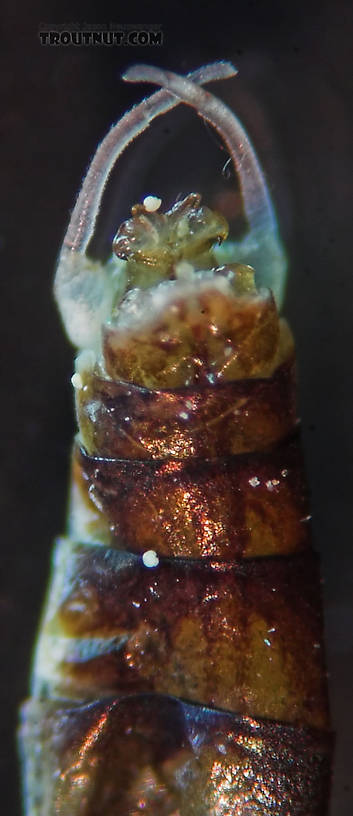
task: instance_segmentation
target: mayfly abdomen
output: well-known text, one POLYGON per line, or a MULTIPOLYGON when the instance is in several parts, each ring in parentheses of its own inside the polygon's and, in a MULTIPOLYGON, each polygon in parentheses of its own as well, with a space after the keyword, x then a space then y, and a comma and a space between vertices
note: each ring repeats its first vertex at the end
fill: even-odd
POLYGON ((293 339, 286 323, 278 315, 285 262, 264 180, 244 130, 224 106, 193 83, 232 75, 231 66, 221 63, 194 74, 192 82, 148 68, 132 69, 127 78, 154 80, 168 88, 148 100, 150 119, 181 98, 214 124, 226 141, 239 172, 251 240, 234 247, 234 260, 221 264, 213 246, 227 239, 228 226, 223 217, 204 206, 199 195, 191 193, 165 213, 161 201, 151 196, 132 208, 131 218, 120 226, 112 247, 117 258, 105 267, 90 262, 85 255, 104 182, 99 180, 98 166, 108 175, 112 161, 130 138, 146 126, 146 102, 126 116, 100 147, 75 208, 59 264, 55 291, 69 336, 81 350, 73 377, 79 432, 73 451, 72 492, 68 535, 56 544, 52 579, 36 652, 31 699, 24 707, 21 733, 24 773, 26 816, 129 816, 140 813, 155 816, 324 816, 328 805, 331 745, 323 649, 319 565, 311 546, 309 512, 295 407, 295 367, 293 339))

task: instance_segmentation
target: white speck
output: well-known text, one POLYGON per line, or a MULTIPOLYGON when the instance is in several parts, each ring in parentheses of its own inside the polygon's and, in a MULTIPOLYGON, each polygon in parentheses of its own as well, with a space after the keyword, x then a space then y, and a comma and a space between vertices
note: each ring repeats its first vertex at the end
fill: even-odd
POLYGON ((286 469, 284 469, 281 471, 281 475, 284 477, 286 477, 288 474, 288 470, 286 469))
POLYGON ((140 603, 135 601, 133 601, 132 604, 135 608, 140 608, 140 603))
POLYGON ((83 382, 80 374, 76 372, 72 375, 71 380, 71 382, 74 388, 80 391, 83 387, 83 382))
POLYGON ((82 613, 87 612, 87 609, 85 603, 81 601, 77 600, 75 601, 71 601, 69 606, 70 614, 71 612, 82 613))
POLYGON ((148 212, 154 212, 158 210, 161 205, 161 199, 157 197, 152 195, 149 195, 144 198, 143 203, 144 208, 148 212))
POLYGON ((188 413, 184 412, 180 412, 179 416, 181 419, 188 420, 189 416, 188 413))
POLYGON ((267 630, 269 632, 267 633, 272 633, 276 631, 275 627, 273 627, 267 630))
POLYGON ((315 649, 319 649, 321 648, 321 644, 319 643, 314 643, 313 646, 315 649))
POLYGON ((270 641, 266 638, 265 637, 264 642, 269 648, 271 645, 270 641))
POLYGON ((214 374, 212 373, 208 373, 206 376, 207 379, 210 384, 215 384, 216 380, 216 378, 214 374))
POLYGON ((256 476, 249 479, 249 483, 252 487, 256 487, 260 485, 260 481, 256 476))
POLYGON ((159 562, 159 559, 156 552, 154 550, 150 550, 143 553, 142 558, 143 563, 146 567, 151 568, 158 566, 159 562))
POLYGON ((193 408, 193 404, 192 404, 191 400, 186 400, 185 406, 186 404, 186 406, 189 410, 193 408))
POLYGON ((303 522, 307 522, 311 520, 312 518, 312 516, 310 514, 306 516, 301 518, 300 521, 303 522))
POLYGON ((88 403, 87 409, 87 413, 91 422, 96 423, 97 421, 97 416, 99 416, 100 405, 97 401, 93 401, 88 403))
POLYGON ((227 357, 231 356, 233 349, 231 346, 229 346, 224 349, 224 356, 227 357))
POLYGON ((266 486, 268 490, 272 491, 274 488, 275 487, 279 485, 281 483, 276 479, 272 479, 274 480, 269 480, 266 482, 266 486))

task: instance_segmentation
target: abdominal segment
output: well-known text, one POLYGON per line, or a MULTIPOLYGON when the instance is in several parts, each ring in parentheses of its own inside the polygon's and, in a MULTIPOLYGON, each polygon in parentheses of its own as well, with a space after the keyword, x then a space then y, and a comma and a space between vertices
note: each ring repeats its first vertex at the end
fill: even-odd
POLYGON ((327 733, 192 704, 170 696, 144 694, 136 696, 116 696, 85 704, 33 701, 24 712, 24 742, 36 741, 37 749, 31 761, 30 771, 37 784, 38 798, 52 804, 48 810, 38 809, 31 812, 71 816, 76 813, 85 816, 131 816, 143 813, 149 816, 202 816, 206 813, 224 816, 287 816, 320 815, 325 812, 328 794, 330 739, 327 733))

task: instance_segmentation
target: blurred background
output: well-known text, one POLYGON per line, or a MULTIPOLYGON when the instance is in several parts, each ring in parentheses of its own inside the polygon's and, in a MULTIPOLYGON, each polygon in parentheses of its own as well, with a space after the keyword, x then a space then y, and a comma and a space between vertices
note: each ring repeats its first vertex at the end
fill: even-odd
MULTIPOLYGON (((299 399, 308 476, 312 492, 315 541, 322 559, 329 678, 336 743, 334 790, 330 816, 351 816, 353 809, 353 679, 352 416, 353 278, 351 270, 352 88, 352 10, 350 2, 291 2, 203 3, 191 10, 186 3, 152 4, 150 11, 131 2, 127 8, 102 9, 101 4, 86 2, 80 11, 71 4, 50 2, 14 11, 7 0, 2 6, 0 71, 2 152, 0 238, 1 286, 1 499, 2 536, 0 603, 2 647, 0 745, 2 812, 8 816, 21 814, 15 736, 18 703, 28 694, 28 676, 33 643, 46 588, 53 537, 64 530, 71 440, 75 429, 70 381, 73 351, 64 337, 51 292, 56 258, 83 175, 98 142, 115 120, 153 88, 121 83, 120 72, 133 62, 149 62, 184 73, 214 59, 229 58, 239 68, 239 77, 211 86, 238 114, 255 145, 268 178, 290 264, 285 310, 297 341, 300 387, 299 399), (163 33, 163 46, 41 46, 38 34, 44 23, 159 23, 163 33)), ((119 223, 129 215, 130 206, 148 193, 160 194, 169 204, 175 194, 196 191, 231 202, 235 178, 221 172, 228 158, 217 137, 190 110, 182 109, 156 123, 123 158, 108 190, 92 253, 104 256, 119 223)))

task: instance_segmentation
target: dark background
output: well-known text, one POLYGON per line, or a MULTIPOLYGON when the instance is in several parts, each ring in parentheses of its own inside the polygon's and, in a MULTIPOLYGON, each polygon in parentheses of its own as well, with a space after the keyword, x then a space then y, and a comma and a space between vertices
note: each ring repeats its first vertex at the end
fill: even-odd
MULTIPOLYGON (((300 400, 306 460, 311 489, 316 544, 322 555, 329 672, 334 727, 337 732, 333 816, 351 816, 353 811, 352 670, 353 661, 352 446, 352 314, 353 280, 350 258, 351 239, 352 117, 352 15, 350 2, 201 3, 198 9, 182 4, 135 6, 106 8, 88 2, 80 13, 70 5, 50 3, 33 9, 2 7, 0 72, 2 161, 0 196, 1 315, 1 509, 2 531, 0 608, 1 614, 1 814, 19 815, 19 794, 14 735, 18 704, 27 694, 30 656, 47 580, 52 539, 64 529, 69 453, 74 426, 70 380, 73 353, 63 335, 51 293, 55 261, 80 182, 96 144, 122 112, 149 91, 149 87, 125 85, 118 79, 122 69, 137 61, 149 62, 185 72, 215 58, 232 58, 239 70, 238 78, 212 86, 239 113, 258 150, 269 178, 290 260, 290 275, 285 310, 296 336, 300 376, 300 400), (164 47, 145 48, 41 47, 38 37, 40 22, 79 22, 162 23, 164 47)), ((220 174, 226 158, 210 131, 185 110, 180 119, 163 120, 119 167, 107 205, 107 228, 97 246, 105 247, 113 223, 128 215, 130 204, 147 192, 166 193, 169 184, 182 188, 182 172, 189 173, 193 188, 208 176, 208 150, 221 184, 227 183, 220 174), (192 121, 189 140, 178 151, 172 133, 192 121)))

